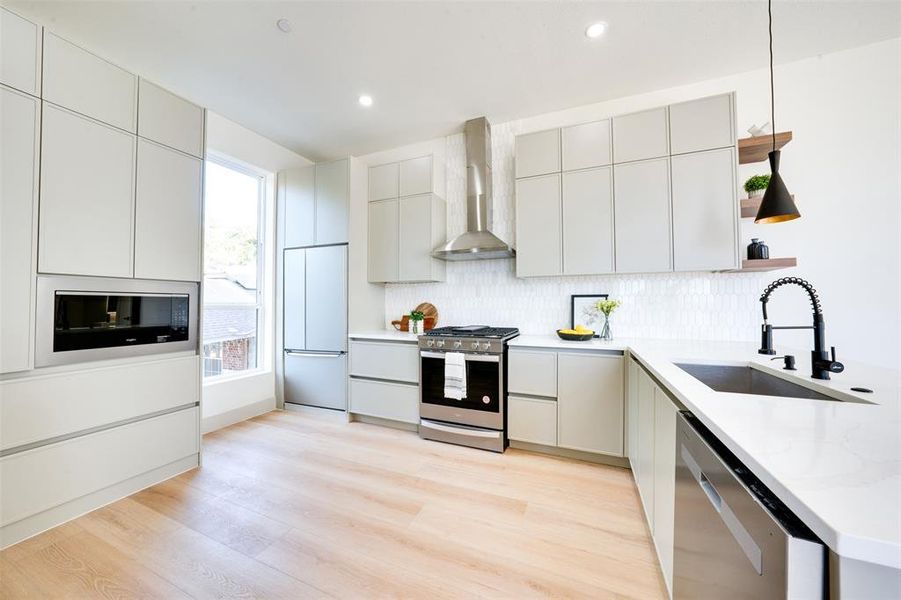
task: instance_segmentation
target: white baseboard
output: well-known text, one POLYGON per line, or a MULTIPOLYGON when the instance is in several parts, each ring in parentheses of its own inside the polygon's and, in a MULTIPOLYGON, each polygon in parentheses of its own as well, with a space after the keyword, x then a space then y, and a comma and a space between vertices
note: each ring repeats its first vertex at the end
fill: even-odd
POLYGON ((116 501, 198 466, 199 462, 199 454, 192 455, 136 476, 12 523, 0 528, 0 550, 7 547, 116 501))
POLYGON ((203 418, 201 424, 202 433, 205 434, 274 410, 275 410, 275 400, 273 396, 238 408, 208 417, 203 418))

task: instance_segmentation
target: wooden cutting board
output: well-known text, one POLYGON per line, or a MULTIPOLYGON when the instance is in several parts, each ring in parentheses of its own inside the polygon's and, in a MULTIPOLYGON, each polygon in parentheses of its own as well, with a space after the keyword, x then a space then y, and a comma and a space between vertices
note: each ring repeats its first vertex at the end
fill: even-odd
POLYGON ((425 302, 418 305, 414 310, 415 311, 422 312, 426 318, 433 317, 435 325, 436 327, 438 323, 439 314, 437 309, 432 303, 425 302))

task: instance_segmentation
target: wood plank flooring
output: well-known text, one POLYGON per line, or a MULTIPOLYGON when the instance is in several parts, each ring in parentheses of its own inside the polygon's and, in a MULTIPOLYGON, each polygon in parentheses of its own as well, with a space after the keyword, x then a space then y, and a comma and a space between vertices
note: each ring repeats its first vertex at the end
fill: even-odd
POLYGON ((274 412, 204 436, 203 467, 138 493, 0 552, 0 598, 394 598, 665 598, 665 591, 629 470, 511 450, 502 455, 421 440, 415 434, 361 423, 346 423, 342 414, 274 412))

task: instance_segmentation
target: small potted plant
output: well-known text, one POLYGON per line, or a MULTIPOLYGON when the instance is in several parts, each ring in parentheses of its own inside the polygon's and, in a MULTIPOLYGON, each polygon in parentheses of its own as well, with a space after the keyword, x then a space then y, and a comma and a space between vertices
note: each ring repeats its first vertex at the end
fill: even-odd
POLYGON ((613 339, 612 334, 612 329, 610 325, 610 318, 613 312, 622 304, 620 300, 602 299, 595 303, 595 310, 604 316, 604 323, 599 338, 602 340, 609 341, 613 339))
POLYGON ((424 313, 419 311, 412 311, 410 314, 410 332, 417 335, 424 333, 423 329, 424 319, 424 313))
POLYGON ((770 181, 770 175, 766 174, 761 175, 754 175, 747 180, 744 185, 744 189, 747 193, 749 199, 759 197, 763 195, 770 181))

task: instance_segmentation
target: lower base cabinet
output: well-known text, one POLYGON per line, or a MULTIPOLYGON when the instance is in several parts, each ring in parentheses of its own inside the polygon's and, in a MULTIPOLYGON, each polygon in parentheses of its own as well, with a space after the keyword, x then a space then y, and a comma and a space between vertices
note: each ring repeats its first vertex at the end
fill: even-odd
POLYGON ((375 417, 408 423, 419 423, 419 389, 417 385, 350 378, 350 413, 375 417))
POLYGON ((381 341, 366 339, 350 339, 349 413, 412 424, 419 424, 419 348, 415 342, 381 341))
POLYGON ((508 400, 508 437, 513 440, 556 447, 558 441, 557 432, 558 423, 557 418, 557 402, 553 400, 523 397, 509 395, 508 400))

